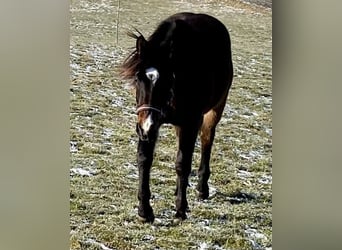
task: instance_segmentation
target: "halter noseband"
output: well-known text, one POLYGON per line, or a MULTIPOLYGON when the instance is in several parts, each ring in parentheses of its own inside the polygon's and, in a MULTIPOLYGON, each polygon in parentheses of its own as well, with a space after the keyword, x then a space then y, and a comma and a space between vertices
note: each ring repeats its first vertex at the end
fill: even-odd
MULTIPOLYGON (((136 111, 137 114, 142 111, 148 110, 152 110, 157 112, 161 114, 162 114, 162 113, 161 109, 156 108, 147 104, 143 104, 137 108, 136 111)), ((173 73, 172 76, 173 81, 175 81, 175 73, 173 73)), ((172 96, 171 98, 173 98, 173 93, 172 96)), ((171 90, 172 92, 172 89, 171 90)))
POLYGON ((142 105, 136 109, 136 112, 137 114, 142 111, 147 110, 152 110, 156 111, 160 113, 162 113, 161 110, 145 104, 142 105))

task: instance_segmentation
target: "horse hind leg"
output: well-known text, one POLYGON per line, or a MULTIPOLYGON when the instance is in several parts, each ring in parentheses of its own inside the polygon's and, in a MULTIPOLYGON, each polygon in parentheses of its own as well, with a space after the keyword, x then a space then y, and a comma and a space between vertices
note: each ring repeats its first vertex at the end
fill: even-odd
POLYGON ((209 111, 204 115, 203 121, 200 132, 201 146, 201 159, 198 171, 198 179, 199 177, 197 188, 198 192, 198 199, 207 199, 209 196, 209 191, 208 180, 210 176, 210 160, 212 147, 215 135, 216 126, 221 118, 224 109, 225 103, 225 98, 222 103, 209 111))

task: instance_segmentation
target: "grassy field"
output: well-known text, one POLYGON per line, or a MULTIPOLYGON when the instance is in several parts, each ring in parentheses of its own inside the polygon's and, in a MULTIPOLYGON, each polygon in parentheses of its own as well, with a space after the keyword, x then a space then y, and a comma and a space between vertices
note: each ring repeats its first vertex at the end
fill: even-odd
POLYGON ((70 95, 70 155, 71 159, 70 182, 70 249, 264 249, 272 249, 272 14, 271 9, 235 0, 183 0, 159 1, 153 0, 121 0, 119 22, 117 34, 117 1, 103 0, 71 0, 70 72, 71 76, 70 95), (151 173, 152 204, 156 218, 154 225, 137 222, 137 194, 138 174, 136 166, 135 99, 132 90, 125 88, 125 83, 118 76, 118 67, 135 42, 124 34, 134 26, 147 36, 154 30, 159 21, 170 15, 180 11, 203 12, 214 15, 227 26, 231 34, 235 77, 223 117, 218 127, 211 161, 210 198, 203 202, 197 201, 195 188, 197 181, 196 172, 199 162, 199 144, 196 145, 188 195, 190 209, 189 218, 179 225, 173 224, 173 216, 175 212, 174 195, 176 176, 174 165, 176 153, 176 141, 172 126, 162 126, 151 173))

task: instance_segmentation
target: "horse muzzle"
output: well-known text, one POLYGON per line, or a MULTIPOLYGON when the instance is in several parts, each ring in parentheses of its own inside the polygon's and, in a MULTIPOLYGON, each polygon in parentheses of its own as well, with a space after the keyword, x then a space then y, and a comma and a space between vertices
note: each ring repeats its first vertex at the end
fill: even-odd
POLYGON ((152 111, 148 110, 144 110, 146 111, 139 112, 138 115, 138 121, 136 125, 136 131, 138 135, 140 140, 145 141, 149 141, 156 138, 157 133, 160 126, 160 114, 156 114, 152 111))
POLYGON ((138 136, 141 141, 152 141, 156 139, 158 130, 156 127, 152 127, 148 130, 144 129, 144 126, 141 126, 138 122, 136 125, 136 131, 138 136))

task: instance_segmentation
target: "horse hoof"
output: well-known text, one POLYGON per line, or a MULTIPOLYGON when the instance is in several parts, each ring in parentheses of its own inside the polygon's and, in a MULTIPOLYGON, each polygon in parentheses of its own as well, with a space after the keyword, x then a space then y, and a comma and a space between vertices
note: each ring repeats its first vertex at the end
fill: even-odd
POLYGON ((150 212, 147 212, 146 213, 139 211, 138 214, 138 219, 140 222, 147 223, 153 223, 155 218, 154 214, 152 210, 152 208, 150 212))
POLYGON ((151 215, 150 215, 147 217, 143 217, 139 215, 138 218, 139 221, 143 223, 151 223, 151 224, 153 223, 155 218, 153 214, 151 215))
POLYGON ((175 220, 185 220, 187 217, 185 212, 181 212, 177 211, 175 216, 175 220))
POLYGON ((208 199, 209 195, 209 186, 207 185, 201 185, 199 182, 197 185, 198 197, 199 200, 203 200, 208 199))
POLYGON ((145 223, 153 223, 155 218, 153 211, 153 210, 150 205, 146 207, 139 207, 138 212, 138 220, 145 223))
POLYGON ((186 218, 178 217, 175 216, 172 221, 172 225, 174 226, 178 226, 178 225, 182 224, 182 223, 185 219, 186 218))

